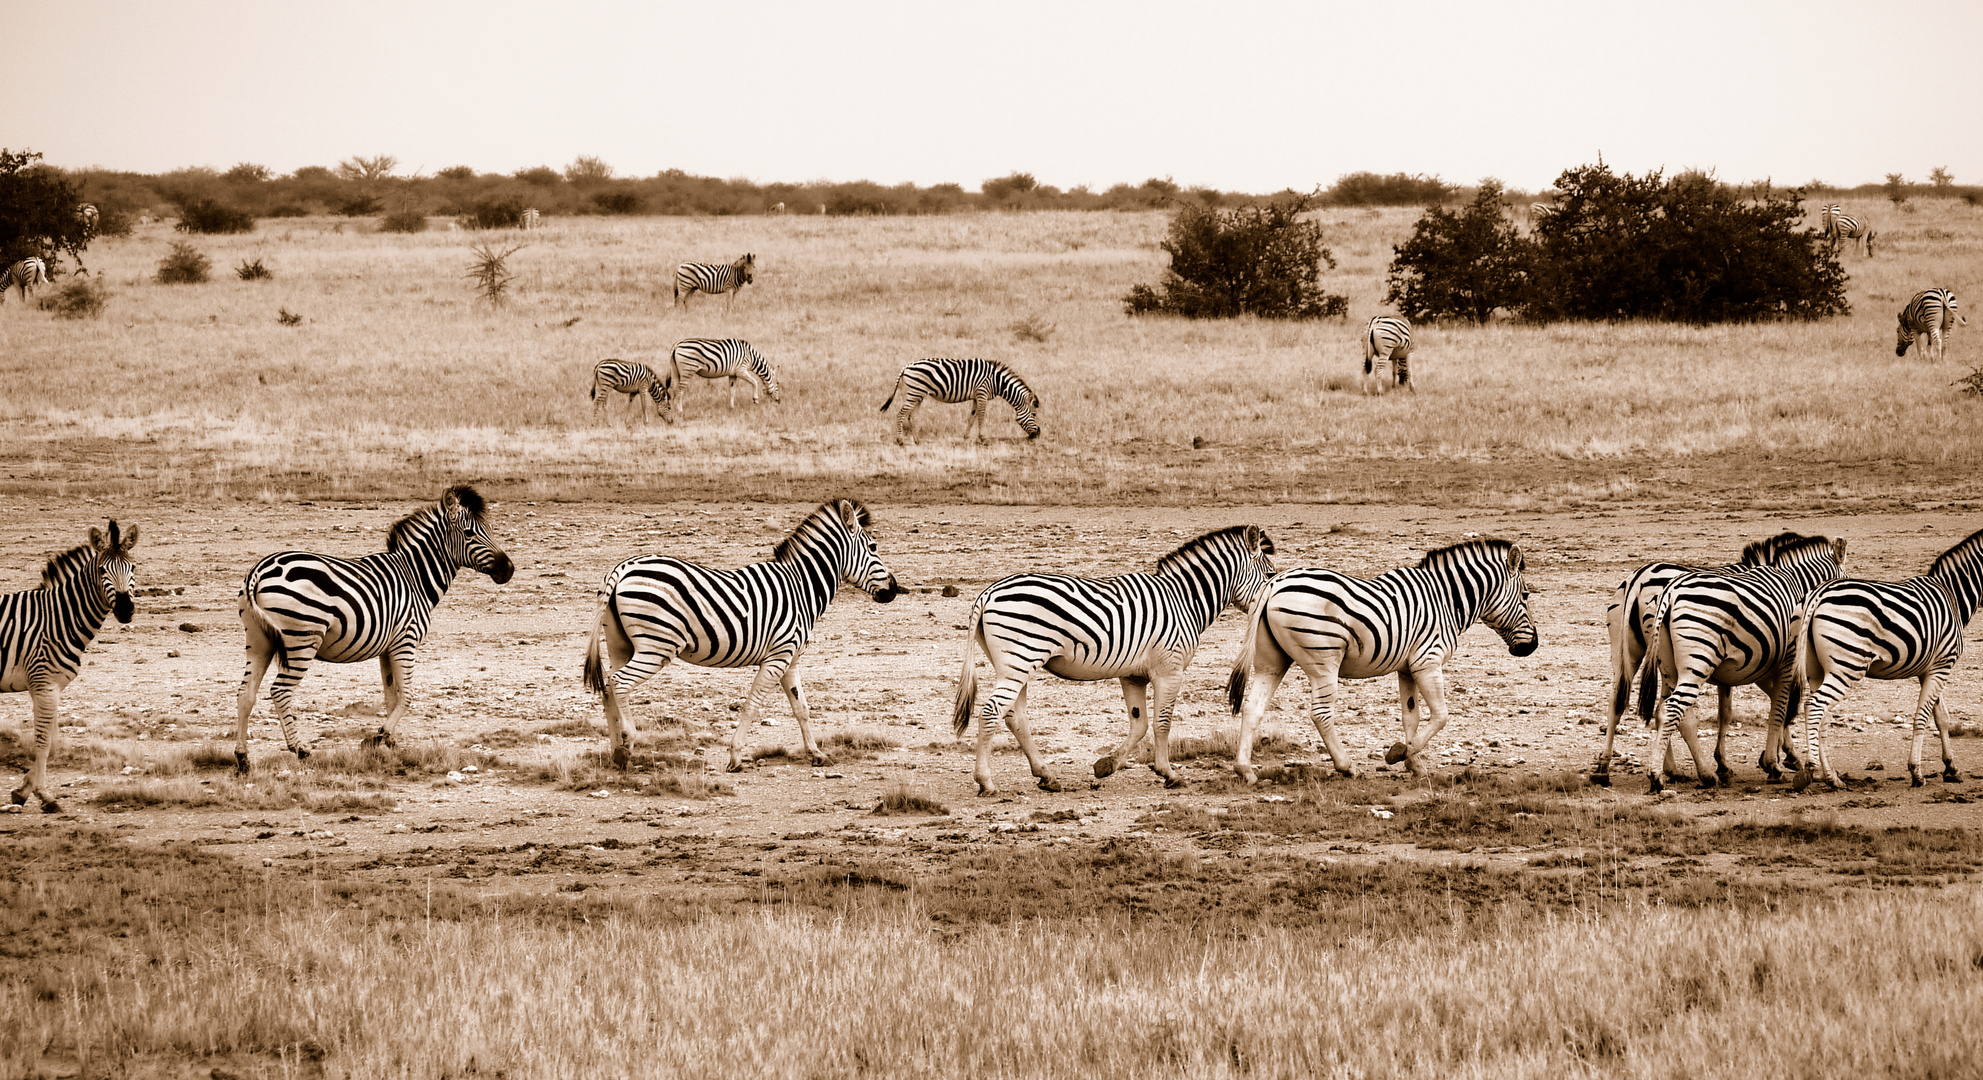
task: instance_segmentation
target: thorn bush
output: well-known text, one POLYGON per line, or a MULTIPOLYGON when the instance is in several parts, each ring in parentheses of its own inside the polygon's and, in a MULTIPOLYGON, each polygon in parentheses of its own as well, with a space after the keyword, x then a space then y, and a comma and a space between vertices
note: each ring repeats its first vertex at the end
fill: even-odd
POLYGON ((37 306, 42 310, 50 312, 59 318, 72 319, 97 318, 102 314, 109 294, 107 288, 94 278, 78 277, 71 280, 53 293, 38 299, 37 306))
POLYGON ((235 269, 238 279, 245 281, 269 280, 273 278, 273 272, 265 266, 262 259, 257 258, 250 262, 245 259, 235 269))
POLYGON ((231 234, 253 232, 255 225, 254 215, 207 197, 193 196, 178 202, 179 219, 175 226, 178 231, 193 234, 231 234))
POLYGON ((186 242, 178 241, 173 243, 167 255, 159 262, 155 280, 162 284, 181 284, 204 283, 210 279, 211 263, 208 257, 186 242))
POLYGON ((380 232, 395 233, 416 233, 425 231, 428 227, 427 217, 416 208, 405 208, 385 215, 380 221, 378 227, 380 232))

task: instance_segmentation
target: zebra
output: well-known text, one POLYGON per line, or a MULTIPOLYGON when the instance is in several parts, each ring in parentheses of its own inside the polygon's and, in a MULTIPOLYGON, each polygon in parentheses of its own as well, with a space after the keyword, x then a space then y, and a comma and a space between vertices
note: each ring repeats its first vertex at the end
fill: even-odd
POLYGON ((1555 204, 1546 202, 1532 202, 1529 206, 1529 214, 1532 222, 1539 223, 1558 212, 1558 208, 1555 204))
POLYGON ((1818 773, 1835 790, 1841 781, 1823 747, 1822 730, 1826 712, 1863 678, 1894 679, 1914 678, 1920 683, 1909 763, 1911 786, 1923 786, 1922 751, 1931 716, 1941 739, 1944 782, 1961 782, 1953 763, 1943 690, 1964 650, 1964 632, 1983 595, 1983 530, 1978 530, 1937 557, 1925 574, 1898 583, 1847 579, 1834 580, 1811 593, 1797 614, 1795 677, 1805 696, 1805 763, 1792 787, 1801 792, 1818 773))
POLYGON ((523 230, 527 231, 536 229, 540 227, 541 217, 540 213, 535 207, 523 209, 519 217, 519 227, 523 230))
POLYGON ((95 238, 98 232, 99 222, 99 212, 95 204, 83 203, 76 208, 76 217, 81 228, 83 241, 87 242, 95 238))
MULTIPOLYGON (((1798 606, 1812 590, 1837 576, 1845 556, 1846 540, 1786 534, 1769 541, 1777 548, 1773 560, 1732 573, 1699 571, 1676 578, 1663 592, 1657 604, 1646 667, 1655 667, 1667 690, 1659 711, 1658 743, 1663 756, 1670 748, 1673 731, 1677 725, 1695 762, 1698 786, 1710 789, 1731 779, 1723 753, 1726 728, 1719 729, 1713 770, 1702 753, 1694 724, 1684 721, 1685 714, 1708 682, 1729 686, 1759 683, 1771 699, 1764 759, 1772 762, 1785 741, 1786 724, 1796 715, 1801 694, 1794 676, 1792 621, 1798 606)), ((1650 770, 1649 792, 1660 793, 1665 786, 1658 770, 1650 770)), ((1654 678, 1650 669, 1641 678, 1654 678)))
POLYGON ((295 689, 314 659, 343 664, 377 658, 380 664, 387 712, 377 732, 364 739, 364 747, 396 745, 394 732, 407 707, 406 689, 413 671, 414 651, 427 634, 433 612, 462 568, 475 569, 500 586, 513 578, 514 563, 488 532, 484 499, 473 487, 461 483, 448 488, 438 501, 402 518, 390 527, 386 551, 351 560, 305 551, 285 551, 264 557, 245 576, 238 607, 246 634, 247 668, 238 695, 239 716, 235 754, 238 772, 248 773, 247 725, 263 677, 272 659, 280 667, 270 695, 288 748, 302 761, 311 752, 297 738, 293 706, 295 689))
POLYGON ((981 796, 997 794, 989 769, 989 743, 1002 718, 1018 742, 1042 791, 1060 791, 1060 785, 1036 750, 1025 715, 1029 682, 1042 667, 1061 678, 1079 681, 1119 679, 1131 722, 1127 738, 1092 767, 1097 779, 1111 775, 1141 741, 1146 725, 1154 718, 1155 757, 1151 767, 1170 788, 1184 783, 1169 762, 1169 727, 1182 681, 1204 631, 1225 606, 1250 607, 1273 572, 1274 543, 1260 527, 1246 524, 1205 533, 1159 559, 1154 573, 1135 573, 1104 579, 1033 573, 1010 575, 985 588, 975 600, 968 623, 953 714, 954 731, 961 740, 976 713, 979 725, 974 776, 981 796), (973 645, 983 650, 996 680, 981 700, 977 700, 973 645))
POLYGON ((1835 250, 1842 241, 1863 247, 1864 255, 1870 258, 1873 254, 1876 233, 1870 226, 1870 222, 1864 222, 1844 212, 1841 205, 1834 203, 1822 207, 1820 215, 1820 233, 1827 237, 1835 250))
POLYGON ((645 394, 652 399, 657 415, 665 415, 668 405, 669 391, 662 379, 645 364, 617 359, 607 359, 599 362, 594 369, 588 396, 595 402, 595 416, 603 410, 611 393, 627 394, 630 403, 640 410, 643 421, 647 419, 647 410, 640 397, 645 394))
POLYGON ((980 443, 984 440, 984 424, 988 401, 995 396, 1005 399, 1014 409, 1017 422, 1031 440, 1042 432, 1036 416, 1041 400, 1019 375, 1001 362, 973 358, 965 360, 930 358, 917 361, 901 370, 890 397, 879 408, 884 414, 900 399, 901 408, 896 421, 898 443, 913 441, 912 422, 915 410, 926 396, 950 404, 972 402, 972 410, 964 431, 967 439, 975 425, 980 443))
MULTIPOLYGON (((1773 563, 1790 543, 1802 537, 1789 531, 1778 537, 1745 545, 1736 563, 1717 567, 1705 567, 1661 561, 1644 564, 1620 583, 1606 612, 1611 649, 1613 689, 1604 747, 1591 778, 1598 786, 1610 786, 1609 768, 1616 736, 1630 697, 1635 674, 1645 675, 1640 681, 1639 715, 1651 722, 1659 694, 1659 672, 1643 664, 1655 627, 1655 614, 1660 595, 1677 577, 1704 570, 1720 574, 1739 573, 1749 568, 1773 563)), ((1732 686, 1717 684, 1719 727, 1724 731, 1732 717, 1732 686)), ((1781 775, 1776 760, 1766 752, 1757 763, 1774 781, 1781 775)), ((1800 765, 1787 741, 1782 748, 1785 766, 1795 769, 1800 765)), ((1677 772, 1669 745, 1661 768, 1670 775, 1677 772)))
POLYGON ((1332 710, 1340 678, 1366 679, 1397 673, 1404 740, 1391 746, 1384 757, 1390 765, 1404 760, 1413 773, 1425 773, 1420 755, 1447 721, 1445 667, 1464 631, 1478 619, 1497 632, 1515 657, 1526 657, 1537 650, 1540 639, 1527 607, 1523 551, 1509 540, 1481 537, 1430 551, 1414 566, 1392 570, 1368 580, 1320 568, 1289 570, 1269 581, 1252 614, 1227 684, 1230 711, 1241 716, 1234 770, 1249 785, 1257 780, 1251 755, 1258 724, 1291 664, 1299 664, 1311 682, 1311 717, 1339 774, 1358 775, 1336 732, 1332 710), (1431 714, 1422 738, 1418 732, 1420 697, 1431 714))
POLYGON ((693 375, 711 379, 729 378, 730 407, 735 408, 737 383, 741 378, 752 383, 752 404, 758 404, 760 388, 775 402, 781 401, 781 388, 768 362, 747 341, 732 338, 720 339, 689 338, 679 341, 672 350, 667 368, 663 371, 661 393, 672 402, 670 422, 679 418, 686 377, 693 375))
POLYGON ((776 214, 784 214, 786 211, 786 204, 783 202, 779 202, 774 205, 772 212, 776 214))
POLYGON ((1370 318, 1363 335, 1365 392, 1369 393, 1370 381, 1374 376, 1378 392, 1382 393, 1391 383, 1415 390, 1410 377, 1409 358, 1412 348, 1410 323, 1404 318, 1380 315, 1370 318), (1380 362, 1391 367, 1390 379, 1376 370, 1380 362))
POLYGON ((1922 348, 1922 355, 1935 354, 1937 359, 1946 359, 1946 334, 1957 325, 1966 325, 1966 319, 1960 315, 1956 298, 1952 290, 1932 287, 1917 293, 1898 314, 1896 357, 1902 357, 1917 339, 1924 336, 1928 339, 1922 348))
POLYGON ((45 262, 40 257, 27 257, 0 272, 0 303, 4 303, 4 293, 10 285, 17 289, 21 299, 25 304, 30 287, 49 284, 49 277, 45 262))
POLYGON ((743 769, 740 736, 756 727, 760 700, 775 683, 783 686, 796 719, 805 752, 814 765, 828 762, 809 732, 809 711, 796 665, 818 621, 843 581, 869 594, 878 603, 889 603, 903 591, 894 575, 878 558, 869 509, 857 499, 837 498, 819 504, 775 547, 772 559, 727 571, 664 556, 639 556, 622 561, 605 574, 582 670, 584 685, 604 702, 612 761, 623 770, 631 764, 628 695, 675 659, 716 668, 757 667, 729 743, 728 772, 743 769))
POLYGON ((755 254, 747 253, 731 264, 684 263, 677 266, 674 289, 674 305, 686 305, 696 292, 726 295, 726 312, 743 286, 754 283, 755 254))
POLYGON ((57 732, 57 715, 61 691, 77 677, 84 654, 109 614, 125 625, 132 621, 135 565, 130 554, 140 535, 136 524, 125 532, 111 519, 107 534, 92 526, 86 543, 52 557, 45 565, 38 588, 0 596, 0 692, 29 692, 35 731, 33 761, 22 784, 11 796, 13 804, 24 804, 31 793, 39 797, 43 813, 60 813, 59 805, 46 786, 46 766, 57 732))

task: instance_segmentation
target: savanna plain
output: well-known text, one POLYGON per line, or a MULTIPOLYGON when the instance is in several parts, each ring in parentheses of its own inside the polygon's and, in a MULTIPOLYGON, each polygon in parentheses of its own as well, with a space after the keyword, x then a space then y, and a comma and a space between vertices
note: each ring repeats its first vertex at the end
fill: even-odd
MULTIPOLYGON (((1911 684, 1869 684, 1848 697, 1827 743, 1854 780, 1837 793, 1762 782, 1763 696, 1737 690, 1733 787, 1648 796, 1651 740, 1630 721, 1616 787, 1588 783, 1611 692, 1603 608, 1621 577, 1648 559, 1725 563, 1748 541, 1789 529, 1847 537, 1850 575, 1904 578, 1983 523, 1983 402, 1954 385, 1980 362, 1963 328, 1942 360, 1893 356, 1894 312, 1920 287, 1976 295, 1983 211, 1920 198, 1875 208, 1879 256, 1846 255, 1852 314, 1825 322, 1699 328, 1635 323, 1419 327, 1412 393, 1362 394, 1357 327, 1381 308, 1384 269, 1415 213, 1331 209, 1320 214, 1350 321, 1200 323, 1124 316, 1121 295, 1162 273, 1162 214, 1014 214, 921 218, 552 219, 536 232, 379 234, 362 221, 265 219, 253 235, 192 239, 216 267, 202 286, 150 281, 174 234, 157 224, 91 245, 87 262, 111 292, 103 318, 69 323, 10 299, 0 316, 0 589, 31 588, 45 559, 109 518, 142 527, 136 619, 106 626, 66 695, 52 771, 62 811, 0 816, 0 1076, 1753 1076, 1973 1077, 1983 1061, 1983 827, 1977 662, 1965 659, 1949 690, 1959 782, 1905 783, 1911 684), (1374 574, 1476 533, 1520 543, 1543 648, 1519 660, 1477 626, 1449 669, 1455 711, 1422 778, 1382 764, 1399 724, 1393 683, 1350 683, 1338 709, 1361 779, 1332 775, 1292 677, 1269 712, 1258 787, 1236 781, 1224 683, 1241 631, 1230 611, 1204 637, 1173 730, 1187 785, 1170 791, 1142 767, 1090 782, 1088 765, 1127 723, 1113 684, 1036 683, 1030 713, 1065 790, 1042 792, 1000 735, 996 797, 979 797, 949 719, 971 597, 1000 575, 1035 568, 1103 576, 1143 568, 1199 532, 1246 522, 1270 532, 1278 564, 1374 574), (810 763, 776 700, 742 774, 719 771, 747 674, 673 666, 634 695, 634 768, 607 767, 601 711, 578 681, 601 573, 630 554, 671 554, 724 567, 762 558, 813 504, 847 494, 874 510, 881 556, 910 591, 886 607, 844 590, 800 663, 829 763, 810 763), (382 549, 389 524, 461 481, 477 485, 518 574, 503 587, 465 573, 435 614, 396 749, 360 750, 381 702, 376 665, 316 665, 299 690, 313 757, 298 763, 258 703, 247 776, 233 770, 239 579, 260 554, 293 547, 351 556, 382 549), (784 400, 731 408, 722 383, 686 387, 679 425, 586 400, 591 365, 609 356, 659 363, 686 336, 746 337, 777 368, 784 400), (963 442, 964 407, 925 403, 910 447, 877 409, 907 362, 947 354, 1006 360, 1040 392, 1045 435, 1030 442, 995 403, 985 444, 963 442), (673 266, 753 252, 758 280, 738 297, 670 306, 673 266), (472 294, 469 245, 516 246, 510 299, 494 308, 472 294), (260 258, 274 278, 237 281, 230 268, 260 258)), ((0 699, 0 760, 18 776, 32 740, 24 694, 0 699)))

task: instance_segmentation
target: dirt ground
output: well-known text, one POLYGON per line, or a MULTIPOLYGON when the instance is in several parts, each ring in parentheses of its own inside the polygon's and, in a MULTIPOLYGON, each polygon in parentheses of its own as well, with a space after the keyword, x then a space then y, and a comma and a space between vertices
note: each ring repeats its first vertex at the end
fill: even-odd
MULTIPOLYGON (((949 731, 965 618, 976 591, 1003 574, 1034 568, 1097 575, 1149 569, 1160 555, 1207 529, 1257 522, 1277 541, 1279 568, 1316 565, 1373 574, 1473 534, 1516 539, 1526 552, 1542 649, 1516 660, 1484 626, 1469 631, 1451 671, 1455 718, 1433 746, 1441 770, 1515 776, 1587 769, 1601 746, 1609 672, 1603 612, 1612 589, 1633 566, 1652 559, 1729 562, 1746 541, 1789 529, 1848 537, 1848 573, 1869 577, 1911 576, 1983 520, 1974 507, 1926 506, 1914 512, 1815 517, 1713 507, 1536 514, 1397 506, 1278 505, 1208 509, 874 505, 882 556, 910 592, 886 607, 843 589, 801 662, 820 739, 846 730, 882 734, 900 747, 818 768, 775 757, 727 778, 713 742, 703 760, 735 793, 702 800, 635 793, 629 781, 576 792, 537 777, 542 763, 603 748, 603 715, 578 678, 600 575, 622 557, 660 552, 727 567, 763 557, 809 507, 786 504, 571 504, 511 501, 494 506, 493 529, 519 568, 507 586, 465 573, 443 603, 421 652, 400 742, 486 747, 501 763, 455 780, 389 780, 392 811, 117 809, 92 798, 119 773, 56 768, 65 813, 0 815, 0 832, 18 836, 108 828, 140 845, 189 840, 266 866, 323 866, 402 883, 437 877, 511 891, 754 889, 783 864, 873 860, 912 874, 988 844, 1049 844, 1139 835, 1166 846, 1237 856, 1233 837, 1156 829, 1157 813, 1192 806, 1211 814, 1279 795, 1234 784, 1224 756, 1186 762, 1187 788, 1169 792, 1143 767, 1091 784, 1089 764, 1126 724, 1116 685, 1040 680, 1031 696, 1034 725, 1067 790, 1041 793, 1003 732, 993 761, 1001 795, 976 795, 970 753, 949 731), (876 817, 881 795, 899 785, 949 807, 947 815, 876 817), (594 735, 561 734, 575 719, 594 725, 594 735)), ((259 555, 294 546, 350 556, 377 550, 406 503, 136 505, 0 496, 0 590, 31 587, 43 559, 111 516, 141 526, 138 614, 130 626, 107 625, 63 703, 64 739, 127 739, 154 750, 198 740, 230 745, 243 655, 235 599, 242 573, 259 555)), ((1868 783, 1837 794, 1763 786, 1756 766, 1765 702, 1753 688, 1736 692, 1735 788, 1667 796, 1683 812, 1768 820, 1820 810, 1857 825, 1976 825, 1983 784, 1907 786, 1906 740, 1894 717, 1911 711, 1913 684, 1874 684, 1848 697, 1830 743, 1835 760, 1868 783)), ((635 695, 642 731, 726 734, 750 674, 675 666, 635 695)), ((355 740, 381 697, 376 664, 317 665, 300 688, 306 733, 325 747, 355 740)), ((1380 760, 1398 730, 1393 682, 1350 683, 1341 724, 1350 749, 1390 785, 1374 814, 1426 787, 1380 760)), ((1173 737, 1201 737, 1231 726, 1222 691, 1242 623, 1230 610, 1205 635, 1173 737)), ((1534 852, 1521 847, 1423 852, 1403 833, 1387 844, 1319 836, 1244 842, 1337 858, 1421 857, 1523 864, 1534 852)), ((1288 759, 1323 762, 1296 675, 1279 692, 1266 727, 1307 748, 1288 759)), ((263 697, 249 732, 258 776, 294 769, 263 697)), ((1953 715, 1972 723, 1983 711, 1974 659, 1965 659, 1949 693, 1953 715)), ((1576 796, 1627 805, 1651 803, 1642 772, 1621 766, 1617 786, 1576 796)), ((748 742, 797 747, 797 729, 778 701, 748 742)), ((1649 737, 1634 723, 1619 739, 1627 763, 1649 759, 1649 737)), ((28 734, 27 696, 8 695, 0 724, 28 734)), ((1983 743, 1957 739, 1957 768, 1983 771, 1983 743)))

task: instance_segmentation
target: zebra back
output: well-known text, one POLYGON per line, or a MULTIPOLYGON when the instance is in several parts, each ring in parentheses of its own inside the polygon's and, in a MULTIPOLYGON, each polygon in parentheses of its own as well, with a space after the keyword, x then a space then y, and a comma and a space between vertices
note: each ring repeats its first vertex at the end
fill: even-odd
POLYGON ((1922 578, 1937 582, 1947 589, 1951 595, 1958 622, 1965 626, 1973 617, 1983 593, 1983 530, 1978 530, 1937 557, 1922 578))
POLYGON ((1745 562, 1752 551, 1766 562, 1736 572, 1698 571, 1674 580, 1660 597, 1656 618, 1656 641, 1670 650, 1677 669, 1682 648, 1694 656, 1708 656, 1707 670, 1718 670, 1724 661, 1739 656, 1743 660, 1734 685, 1764 678, 1793 658, 1789 631, 1797 608, 1812 591, 1837 577, 1846 553, 1846 540, 1787 533, 1745 547, 1745 562))

